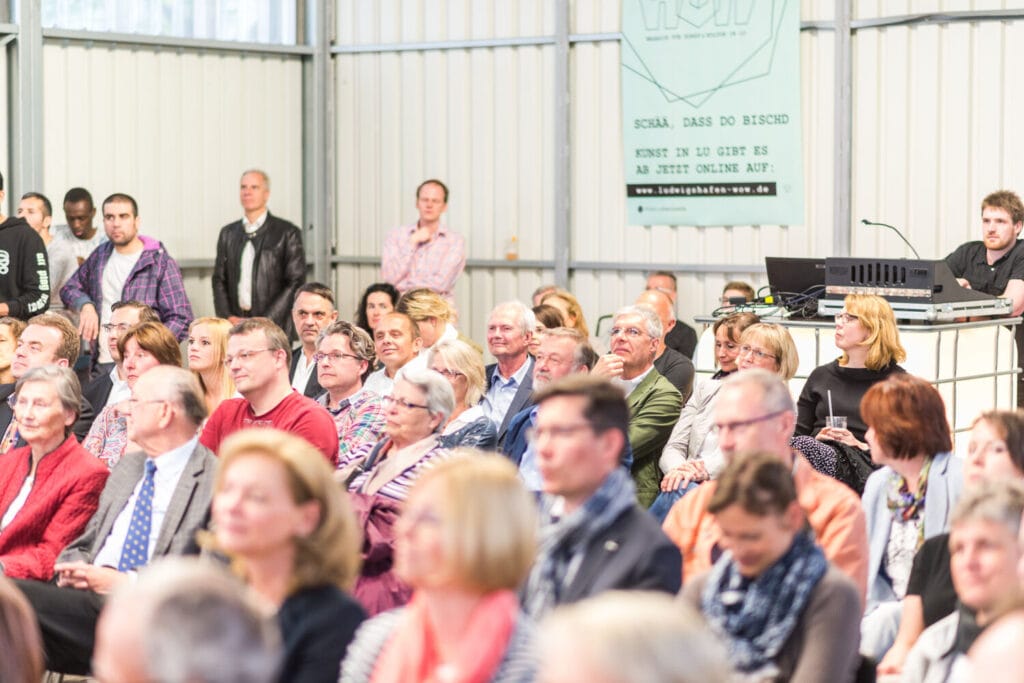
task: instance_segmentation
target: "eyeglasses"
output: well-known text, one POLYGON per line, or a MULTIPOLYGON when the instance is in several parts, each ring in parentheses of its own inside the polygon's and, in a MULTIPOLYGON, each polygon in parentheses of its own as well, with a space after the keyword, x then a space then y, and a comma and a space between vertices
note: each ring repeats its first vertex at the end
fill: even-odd
POLYGON ((117 331, 118 333, 122 333, 126 331, 135 325, 124 323, 116 324, 110 323, 106 323, 101 326, 105 332, 109 333, 113 331, 117 331))
POLYGON ((623 334, 632 338, 637 338, 641 336, 645 336, 647 333, 636 327, 629 327, 625 328, 619 327, 613 327, 610 332, 610 336, 615 337, 623 334))
POLYGON ((313 355, 313 359, 315 363, 321 363, 325 360, 329 360, 331 364, 340 363, 345 358, 350 358, 357 361, 364 360, 356 355, 339 352, 332 352, 328 353, 318 352, 313 355))
POLYGON ((241 351, 234 355, 229 355, 225 356, 224 363, 226 366, 230 366, 233 361, 237 359, 242 362, 247 362, 257 354, 265 352, 272 351, 271 349, 259 349, 261 350, 241 351))
POLYGON ((455 370, 451 370, 446 368, 442 369, 436 368, 431 368, 436 372, 440 374, 450 381, 455 379, 461 376, 465 376, 465 374, 461 372, 455 370))
POLYGON ((392 406, 397 406, 406 409, 410 409, 417 408, 426 410, 430 410, 427 405, 417 404, 412 403, 403 398, 400 398, 390 395, 381 397, 381 401, 385 408, 389 408, 392 406))
POLYGON ((859 316, 854 315, 849 313, 845 311, 843 311, 835 315, 835 323, 838 324, 850 324, 848 323, 859 321, 859 316))
POLYGON ((742 345, 739 350, 739 355, 753 355, 753 357, 759 360, 771 359, 777 361, 779 360, 778 356, 747 345, 742 345))
POLYGON ((746 420, 723 423, 717 423, 712 426, 712 432, 718 434, 724 431, 728 431, 732 432, 741 430, 753 425, 779 416, 787 412, 786 410, 782 410, 746 420))
POLYGON ((574 425, 567 425, 547 427, 532 427, 526 430, 526 436, 528 443, 535 444, 541 439, 546 437, 552 439, 559 440, 567 437, 578 431, 592 428, 591 424, 585 423, 574 425))

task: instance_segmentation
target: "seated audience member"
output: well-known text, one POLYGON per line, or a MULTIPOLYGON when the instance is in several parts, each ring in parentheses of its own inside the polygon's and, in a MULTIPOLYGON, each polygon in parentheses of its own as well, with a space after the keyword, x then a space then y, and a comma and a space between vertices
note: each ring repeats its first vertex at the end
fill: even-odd
POLYGON ((669 331, 677 324, 674 310, 668 297, 664 293, 654 290, 647 290, 640 295, 635 303, 639 306, 647 306, 654 311, 662 324, 662 334, 658 341, 654 365, 657 370, 677 388, 683 398, 684 403, 688 400, 692 392, 695 371, 692 361, 687 357, 665 345, 664 340, 669 331))
POLYGON ((38 683, 43 680, 44 670, 43 651, 38 626, 31 608, 22 594, 8 579, 0 577, 0 651, 4 652, 0 660, 0 679, 7 683, 38 683))
POLYGON ((500 457, 473 453, 447 460, 423 475, 413 488, 401 517, 396 524, 396 573, 415 589, 411 601, 403 608, 385 613, 366 622, 360 629, 342 665, 341 682, 448 680, 443 672, 454 672, 450 680, 508 682, 533 680, 536 673, 531 622, 521 613, 515 591, 531 567, 536 543, 536 508, 516 478, 514 467, 500 457))
POLYGON ((451 385, 455 399, 455 406, 442 431, 441 442, 444 448, 469 447, 490 450, 495 448, 497 439, 495 425, 484 413, 481 401, 485 388, 485 369, 481 355, 473 348, 458 339, 438 342, 429 352, 426 361, 429 369, 441 374, 451 385))
POLYGON ((338 476, 350 491, 365 494, 377 494, 398 501, 404 501, 414 481, 425 471, 450 454, 441 446, 440 431, 454 408, 454 397, 451 386, 443 376, 429 370, 414 370, 401 375, 390 394, 382 398, 385 410, 385 436, 366 457, 352 462, 348 467, 341 470, 338 476))
POLYGON ((694 484, 704 481, 712 476, 709 465, 716 476, 722 466, 721 455, 717 448, 717 439, 712 436, 714 400, 724 378, 737 371, 741 333, 759 320, 752 313, 739 313, 717 319, 713 325, 715 341, 715 363, 718 369, 709 379, 696 383, 693 393, 685 404, 659 459, 659 468, 664 474, 658 499, 650 510, 662 521, 673 503, 694 484))
POLYGON ((880 296, 853 294, 846 297, 843 310, 835 316, 835 344, 844 352, 840 358, 813 370, 806 381, 798 401, 798 420, 796 430, 797 435, 812 435, 821 440, 837 441, 852 447, 866 450, 865 435, 867 427, 860 413, 861 399, 872 385, 905 370, 897 364, 907 357, 900 342, 894 314, 889 303, 880 296), (831 410, 833 415, 847 417, 847 429, 842 429, 825 426, 831 410))
MULTIPOLYGON (((28 369, 48 365, 72 368, 79 354, 80 344, 77 331, 67 318, 55 313, 44 313, 30 318, 27 325, 18 338, 11 367, 12 376, 16 382, 28 369)), ((8 399, 15 385, 0 386, 0 434, 0 453, 5 453, 15 446, 25 445, 18 432, 17 422, 8 399)), ((83 440, 88 433, 95 415, 91 406, 84 398, 72 431, 78 440, 83 440)))
POLYGON ((741 281, 730 281, 725 284, 723 288, 718 311, 725 312, 733 311, 738 306, 742 306, 755 300, 756 293, 753 287, 748 283, 741 281))
POLYGON ((93 666, 96 679, 104 683, 125 683, 133 681, 186 681, 190 683, 277 683, 281 657, 280 632, 257 599, 216 563, 181 558, 166 558, 141 572, 137 581, 123 585, 111 595, 98 622, 93 666))
POLYGON ((1018 607, 993 623, 981 633, 974 645, 968 652, 970 674, 966 679, 972 683, 1010 683, 1016 680, 1017 673, 1024 669, 1024 648, 1020 647, 1024 639, 1024 608, 1018 607))
POLYGON ((496 426, 499 446, 503 441, 511 418, 530 403, 533 390, 532 377, 534 362, 528 351, 535 323, 532 311, 521 302, 511 301, 497 305, 492 311, 488 320, 487 335, 488 349, 497 362, 486 366, 487 388, 484 398, 483 411, 496 426))
POLYGON ((118 346, 119 339, 129 328, 144 322, 160 323, 159 319, 154 310, 146 305, 136 301, 120 301, 112 304, 111 320, 103 326, 112 362, 97 365, 93 379, 83 386, 82 393, 97 414, 109 404, 116 404, 128 398, 130 392, 125 375, 122 358, 118 346))
POLYGON ((427 367, 426 354, 443 341, 459 340, 474 349, 482 357, 483 350, 476 342, 459 332, 453 323, 454 311, 450 303, 433 290, 422 288, 418 288, 403 293, 397 305, 396 310, 409 316, 416 324, 422 338, 422 349, 418 357, 418 366, 427 367))
POLYGON ((314 282, 302 285, 297 291, 291 311, 292 321, 300 341, 300 346, 292 350, 292 359, 289 373, 292 387, 305 396, 314 399, 323 394, 323 389, 317 380, 317 372, 315 358, 317 341, 322 330, 337 319, 333 290, 320 283, 314 282))
POLYGON ((280 682, 337 681, 339 663, 366 612, 345 591, 352 586, 358 573, 360 534, 346 495, 336 485, 331 467, 320 457, 316 448, 302 439, 274 429, 253 429, 237 433, 226 439, 219 454, 220 465, 212 505, 213 531, 206 543, 231 558, 233 568, 263 602, 275 611, 285 647, 280 682))
POLYGON ((322 331, 317 344, 316 365, 319 384, 326 390, 316 401, 331 414, 337 428, 338 440, 338 468, 351 464, 353 458, 365 454, 379 440, 384 428, 385 412, 380 396, 364 387, 363 381, 375 359, 373 341, 363 330, 346 321, 334 321, 322 331))
POLYGON ((55 565, 56 584, 33 581, 16 582, 31 603, 40 624, 49 670, 85 676, 89 673, 96 623, 108 592, 154 558, 197 552, 195 533, 207 524, 216 465, 215 455, 198 443, 196 432, 207 413, 196 379, 185 369, 163 366, 152 369, 134 387, 128 426, 129 438, 143 450, 127 454, 113 469, 100 497, 99 507, 86 526, 85 531, 62 552, 55 565))
POLYGON ((202 431, 201 442, 216 453, 222 441, 236 431, 250 427, 273 427, 302 437, 317 447, 331 463, 336 464, 338 456, 337 430, 331 416, 312 400, 295 391, 289 382, 290 348, 283 330, 267 318, 249 318, 231 327, 225 360, 237 390, 243 397, 225 399, 210 417, 202 431))
MULTIPOLYGON (((868 548, 864 511, 856 494, 842 483, 815 470, 790 444, 795 417, 794 405, 785 382, 777 375, 762 369, 750 369, 726 378, 718 392, 714 407, 714 424, 726 466, 739 454, 755 451, 772 453, 793 472, 797 499, 819 544, 830 562, 852 579, 864 597, 866 584, 868 548)), ((711 515, 707 514, 707 506, 717 487, 717 480, 710 480, 685 496, 671 508, 663 526, 666 533, 677 545, 682 553, 686 580, 710 569, 716 558, 723 534, 711 515)))
POLYGON ((730 662, 744 680, 853 683, 859 663, 858 645, 859 592, 848 576, 830 564, 808 529, 789 466, 770 453, 741 454, 726 467, 707 506, 721 532, 722 555, 707 573, 688 579, 683 598, 702 612, 712 630, 726 642, 730 662))
POLYGON ((531 310, 535 317, 534 331, 528 346, 528 351, 530 355, 535 357, 539 346, 541 335, 548 330, 564 326, 564 321, 561 313, 557 308, 544 304, 534 306, 531 310))
MULTIPOLYGON (((535 357, 533 369, 533 389, 539 391, 554 381, 571 374, 588 374, 596 361, 596 356, 587 339, 578 330, 561 327, 547 331, 543 336, 535 357)), ((542 488, 542 480, 538 467, 536 450, 529 438, 530 430, 536 426, 537 406, 532 403, 510 419, 507 437, 502 446, 502 452, 519 467, 520 476, 529 491, 538 493, 542 488)))
POLYGON ((686 604, 659 593, 611 591, 574 604, 559 607, 541 622, 537 638, 540 654, 540 670, 544 672, 544 683, 650 683, 729 683, 731 673, 724 648, 707 627, 698 613, 686 604))
MULTIPOLYGON (((118 340, 118 354, 123 360, 126 382, 130 391, 144 373, 159 365, 181 367, 180 346, 171 332, 162 323, 140 323, 130 329, 118 340)), ((100 412, 82 446, 109 467, 113 467, 127 451, 136 449, 128 443, 125 410, 130 398, 116 404, 109 404, 100 412)))
POLYGON ((369 375, 365 382, 366 388, 382 396, 390 393, 399 371, 417 357, 422 347, 422 339, 417 325, 405 314, 395 312, 384 315, 376 327, 374 334, 375 351, 381 367, 369 375))
POLYGON ((188 347, 188 368, 196 376, 203 391, 208 411, 212 414, 224 399, 233 397, 235 393, 234 383, 225 364, 227 352, 227 342, 231 325, 226 319, 213 317, 200 317, 190 324, 187 341, 188 347))
POLYGON ((4 389, 4 385, 10 385, 10 390, 4 392, 8 397, 13 390, 15 380, 12 370, 12 365, 18 339, 27 324, 23 321, 9 316, 0 317, 0 392, 4 389))
POLYGON ((386 283, 373 283, 364 291, 356 312, 356 324, 370 335, 371 339, 374 338, 376 326, 383 316, 394 311, 400 295, 393 285, 386 283))
POLYGON ((652 309, 642 306, 629 306, 619 310, 614 317, 611 332, 611 352, 598 360, 592 371, 595 376, 609 379, 626 392, 630 416, 628 437, 634 458, 631 470, 635 483, 638 503, 648 509, 658 495, 662 474, 658 466, 658 460, 679 416, 682 405, 682 398, 678 390, 658 372, 653 363, 661 335, 661 323, 652 309))
MULTIPOLYGON (((692 359, 698 342, 698 336, 696 330, 682 321, 677 321, 677 323, 666 337, 665 343, 668 347, 676 350, 685 356, 692 359)), ((677 278, 673 273, 666 271, 656 271, 648 274, 645 290, 658 290, 667 295, 674 307, 677 301, 677 278)))
POLYGON ((453 288, 465 265, 465 240, 461 235, 451 230, 440 220, 447 207, 448 189, 439 179, 429 179, 417 186, 416 201, 419 217, 416 223, 395 228, 386 235, 381 254, 381 278, 391 283, 401 292, 423 287, 437 291, 449 301, 453 301, 453 288))
MULTIPOLYGON (((950 573, 949 532, 934 535, 924 541, 914 558, 906 593, 902 601, 902 611, 896 640, 878 666, 879 675, 897 675, 901 673, 904 660, 923 630, 956 610, 957 598, 950 573)), ((1017 411, 988 411, 980 415, 972 424, 963 471, 964 490, 969 491, 987 481, 1024 481, 1024 413, 1017 411)))
POLYGON ((542 305, 542 300, 548 293, 557 291, 560 288, 554 284, 542 284, 535 289, 531 296, 532 307, 537 307, 542 305))
POLYGON ((861 403, 860 412, 868 428, 866 436, 874 462, 882 467, 868 478, 862 500, 866 516, 870 552, 868 558, 868 601, 862 628, 862 652, 877 661, 893 643, 899 624, 901 601, 906 593, 914 557, 924 540, 946 531, 950 512, 960 495, 962 484, 962 461, 951 454, 952 443, 944 404, 937 390, 928 381, 901 372, 869 388, 861 403))
POLYGON ((958 609, 924 631, 908 655, 902 672, 904 681, 966 681, 967 654, 977 637, 999 616, 1020 603, 1023 591, 1016 570, 1023 554, 1018 535, 1021 529, 1021 516, 1024 511, 1024 486, 1018 481, 995 481, 982 484, 967 492, 955 507, 950 520, 949 542, 952 578, 959 602, 958 609))
POLYGON ((18 382, 14 408, 22 437, 28 446, 14 449, 0 461, 0 572, 10 577, 46 580, 52 576, 54 561, 60 551, 80 534, 95 511, 108 474, 107 468, 79 445, 70 431, 81 405, 80 387, 74 372, 67 367, 45 366, 28 370, 18 382))
POLYGON ((634 483, 621 464, 627 441, 629 408, 621 389, 600 378, 572 374, 548 385, 537 393, 538 415, 530 437, 536 450, 544 494, 541 500, 541 543, 537 560, 522 591, 523 607, 531 617, 537 620, 559 604, 570 603, 610 590, 623 589, 678 592, 681 577, 680 554, 649 514, 636 504, 634 483))
POLYGON ((557 309, 561 314, 565 327, 577 330, 586 337, 590 338, 590 331, 586 321, 579 300, 570 292, 563 289, 556 289, 542 296, 541 304, 551 306, 557 309))

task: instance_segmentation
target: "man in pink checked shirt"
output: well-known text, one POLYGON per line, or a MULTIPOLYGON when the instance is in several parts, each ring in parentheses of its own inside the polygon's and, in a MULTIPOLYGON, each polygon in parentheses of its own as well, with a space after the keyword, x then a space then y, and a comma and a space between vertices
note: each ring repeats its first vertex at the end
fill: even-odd
POLYGON ((382 278, 393 285, 402 293, 412 289, 423 287, 430 288, 452 303, 454 284, 464 268, 466 259, 464 237, 449 230, 440 220, 447 207, 448 188, 438 179, 429 179, 419 185, 416 195, 419 218, 416 224, 400 226, 391 231, 385 239, 382 252, 382 278))

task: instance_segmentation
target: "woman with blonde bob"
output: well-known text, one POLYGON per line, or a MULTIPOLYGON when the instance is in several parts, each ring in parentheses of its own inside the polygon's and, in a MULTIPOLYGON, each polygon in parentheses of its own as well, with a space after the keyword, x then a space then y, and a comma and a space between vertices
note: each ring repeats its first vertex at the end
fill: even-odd
POLYGON ((232 397, 235 393, 234 381, 225 365, 228 338, 232 323, 224 319, 215 317, 203 317, 195 319, 190 325, 187 341, 188 347, 188 368, 198 379, 204 395, 208 411, 211 415, 223 400, 232 397))
POLYGON ((427 364, 430 369, 441 374, 451 384, 455 398, 455 407, 443 429, 440 441, 444 448, 466 447, 493 449, 497 441, 496 426, 484 413, 480 402, 486 389, 485 367, 481 355, 459 339, 439 342, 427 355, 427 364))
POLYGON ((795 433, 799 435, 811 435, 820 440, 831 440, 864 450, 868 448, 865 438, 867 428, 859 409, 861 400, 870 387, 896 373, 906 372, 898 364, 906 359, 906 352, 901 344, 894 314, 889 303, 880 296, 851 293, 845 298, 843 310, 835 316, 835 344, 842 352, 840 358, 812 370, 798 399, 798 415, 795 433), (834 415, 847 417, 846 429, 825 426, 830 412, 834 415))
POLYGON ((337 682, 339 662, 366 612, 345 591, 353 585, 359 569, 361 537, 347 498, 333 480, 333 470, 316 448, 303 439, 279 430, 258 428, 241 431, 226 439, 219 450, 220 462, 212 505, 213 531, 200 539, 204 546, 230 557, 232 568, 265 603, 276 611, 284 645, 281 682, 337 682))
POLYGON ((516 467, 504 458, 466 449, 423 474, 414 487, 396 527, 396 573, 415 590, 408 606, 379 615, 362 626, 342 665, 341 683, 382 682, 457 681, 461 683, 533 681, 536 671, 532 650, 532 628, 521 613, 515 591, 533 564, 536 546, 536 514, 534 502, 518 479, 516 467))

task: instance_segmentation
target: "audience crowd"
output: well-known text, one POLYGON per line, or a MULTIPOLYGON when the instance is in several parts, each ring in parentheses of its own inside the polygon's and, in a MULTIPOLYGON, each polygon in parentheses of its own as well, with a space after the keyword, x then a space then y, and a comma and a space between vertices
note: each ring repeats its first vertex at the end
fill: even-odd
MULTIPOLYGON (((747 310, 755 290, 743 282, 727 282, 713 326, 715 374, 695 378, 695 331, 675 317, 677 282, 672 272, 654 271, 634 302, 615 311, 608 338, 593 337, 576 295, 555 286, 538 287, 530 304, 512 299, 492 306, 485 330, 460 329, 452 294, 465 263, 464 239, 442 222, 450 194, 442 181, 427 180, 416 189, 417 221, 392 230, 383 247, 380 281, 367 286, 355 311, 339 311, 331 287, 306 280, 300 229, 269 212, 270 182, 264 171, 248 170, 240 178, 241 219, 222 228, 212 292, 218 316, 194 319, 177 264, 158 240, 139 234, 139 209, 132 196, 116 192, 101 204, 103 231, 95 229, 92 195, 76 187, 64 197, 67 224, 53 229, 51 201, 37 192, 24 195, 16 218, 0 217, 0 229, 21 230, 15 258, 43 260, 50 276, 20 262, 0 293, 0 567, 0 681, 39 682, 44 670, 107 681, 276 682, 523 682, 928 681, 1013 680, 1019 675, 1024 618, 1024 413, 977 405, 964 459, 957 456, 942 393, 899 365, 908 360, 890 303, 876 295, 850 294, 835 319, 834 341, 842 355, 814 369, 797 393, 790 387, 801 362, 790 331, 747 310)), ((1021 231, 1024 208, 1013 193, 995 193, 982 211, 1002 210, 1021 231)))

